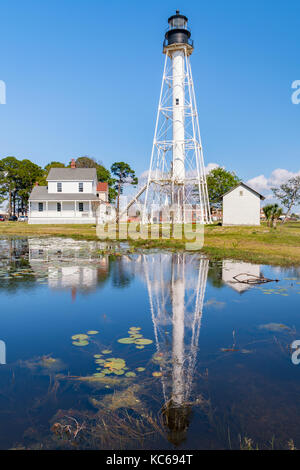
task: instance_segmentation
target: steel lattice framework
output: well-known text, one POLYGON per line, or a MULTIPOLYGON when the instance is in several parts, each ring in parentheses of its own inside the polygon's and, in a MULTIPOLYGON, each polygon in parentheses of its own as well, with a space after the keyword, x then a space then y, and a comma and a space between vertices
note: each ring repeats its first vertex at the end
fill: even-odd
POLYGON ((194 220, 206 224, 211 223, 211 218, 202 146, 194 87, 190 62, 190 55, 194 48, 187 44, 176 45, 164 47, 165 61, 156 124, 147 183, 143 189, 145 193, 142 212, 142 223, 157 222, 162 210, 172 207, 173 221, 182 223, 194 220), (176 68, 176 55, 179 52, 182 65, 176 68), (182 96, 181 102, 175 96, 182 96), (175 160, 179 152, 179 158, 175 160))

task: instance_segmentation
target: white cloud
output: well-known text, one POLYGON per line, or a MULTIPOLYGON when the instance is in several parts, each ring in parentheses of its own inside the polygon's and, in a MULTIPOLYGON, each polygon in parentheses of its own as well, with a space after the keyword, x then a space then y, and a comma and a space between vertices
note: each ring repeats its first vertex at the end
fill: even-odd
POLYGON ((268 201, 274 200, 274 196, 273 193, 271 193, 266 195, 265 196, 265 200, 268 201))
MULTIPOLYGON (((259 192, 269 191, 272 187, 276 187, 284 183, 289 179, 296 176, 300 176, 300 170, 297 172, 292 172, 281 168, 273 170, 269 177, 267 177, 263 174, 255 177, 247 181, 248 185, 259 192)), ((269 199, 273 198, 270 193, 267 197, 269 199)))
POLYGON ((216 163, 210 163, 205 167, 205 171, 207 175, 211 170, 212 170, 219 167, 220 165, 216 163))
POLYGON ((259 192, 270 189, 269 188, 268 180, 264 175, 260 175, 256 177, 249 180, 247 183, 249 186, 259 192))

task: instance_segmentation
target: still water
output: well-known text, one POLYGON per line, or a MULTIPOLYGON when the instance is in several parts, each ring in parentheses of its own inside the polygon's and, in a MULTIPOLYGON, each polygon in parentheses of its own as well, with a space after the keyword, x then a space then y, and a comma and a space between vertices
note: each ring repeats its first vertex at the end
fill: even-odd
POLYGON ((226 260, 211 262, 201 254, 176 253, 156 251, 133 251, 124 246, 108 249, 102 243, 53 238, 0 238, 0 448, 54 449, 222 449, 247 447, 272 448, 300 447, 300 366, 293 365, 291 343, 300 338, 299 298, 300 292, 300 269, 283 269, 226 260), (265 276, 278 282, 252 286, 238 282, 236 276, 242 273, 253 276, 265 276))

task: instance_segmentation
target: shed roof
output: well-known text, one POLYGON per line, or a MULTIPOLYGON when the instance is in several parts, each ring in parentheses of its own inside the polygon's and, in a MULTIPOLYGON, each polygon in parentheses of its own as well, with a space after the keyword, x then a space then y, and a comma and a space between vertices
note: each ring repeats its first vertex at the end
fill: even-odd
POLYGON ((232 188, 230 190, 223 194, 222 198, 230 193, 240 186, 242 186, 246 189, 256 194, 261 200, 265 200, 265 197, 249 186, 242 182, 239 183, 239 184, 232 188))

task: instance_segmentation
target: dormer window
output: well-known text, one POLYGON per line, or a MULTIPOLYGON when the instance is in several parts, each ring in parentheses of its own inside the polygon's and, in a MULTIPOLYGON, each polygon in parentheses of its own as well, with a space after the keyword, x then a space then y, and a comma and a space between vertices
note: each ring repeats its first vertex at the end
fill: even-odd
POLYGON ((57 184, 57 192, 62 192, 62 184, 63 183, 59 182, 57 184))
POLYGON ((79 192, 83 192, 83 182, 79 182, 79 192))

